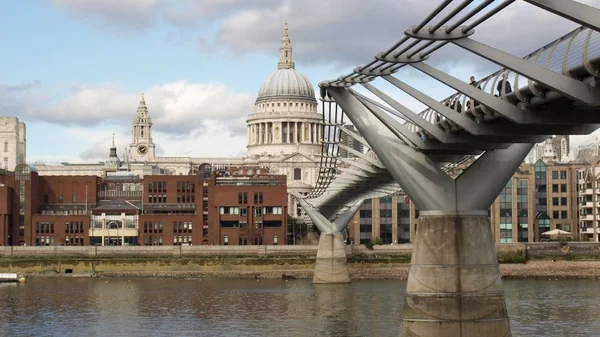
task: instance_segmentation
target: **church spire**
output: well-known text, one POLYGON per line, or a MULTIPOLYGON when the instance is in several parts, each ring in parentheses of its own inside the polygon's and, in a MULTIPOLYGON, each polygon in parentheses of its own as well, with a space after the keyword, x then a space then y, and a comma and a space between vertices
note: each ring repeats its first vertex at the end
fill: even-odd
POLYGON ((284 33, 280 49, 280 59, 278 65, 278 69, 287 69, 294 68, 295 66, 293 61, 291 41, 289 37, 288 30, 288 25, 286 20, 285 22, 284 29, 284 33))
POLYGON ((141 93, 141 96, 139 104, 137 109, 137 113, 138 117, 147 117, 148 115, 148 111, 145 100, 144 95, 144 93, 141 93))

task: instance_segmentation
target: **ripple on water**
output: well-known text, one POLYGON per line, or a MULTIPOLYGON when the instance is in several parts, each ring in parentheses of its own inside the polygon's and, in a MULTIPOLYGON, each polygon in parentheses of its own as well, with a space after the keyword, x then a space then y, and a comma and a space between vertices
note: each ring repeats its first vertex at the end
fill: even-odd
MULTIPOLYGON (((345 336, 397 336, 405 286, 403 281, 359 281, 346 285, 314 285, 308 280, 297 280, 289 282, 278 280, 214 280, 146 279, 100 279, 33 279, 24 284, 0 285, 0 336, 164 336, 345 336)), ((600 282, 587 280, 540 281, 536 280, 509 280, 504 282, 513 336, 595 336, 600 329, 600 282)))

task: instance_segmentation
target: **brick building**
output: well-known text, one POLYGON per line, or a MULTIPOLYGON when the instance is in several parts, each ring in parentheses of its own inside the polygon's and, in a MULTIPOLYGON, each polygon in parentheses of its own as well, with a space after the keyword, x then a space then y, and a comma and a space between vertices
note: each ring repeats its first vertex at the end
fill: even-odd
POLYGON ((199 244, 220 245, 285 244, 287 224, 287 191, 285 176, 262 175, 246 176, 220 176, 224 174, 194 175, 148 175, 142 178, 125 171, 117 172, 102 178, 95 176, 40 176, 27 165, 19 165, 13 174, 0 175, 0 245, 156 245, 199 244))

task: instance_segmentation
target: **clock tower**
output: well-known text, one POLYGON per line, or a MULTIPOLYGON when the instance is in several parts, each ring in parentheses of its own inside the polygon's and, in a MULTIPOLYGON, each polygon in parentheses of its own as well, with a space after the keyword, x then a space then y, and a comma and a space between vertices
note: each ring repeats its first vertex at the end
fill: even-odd
POLYGON ((143 93, 142 94, 137 111, 133 121, 133 127, 132 132, 133 140, 129 148, 129 159, 134 162, 140 162, 153 160, 155 157, 155 145, 152 140, 152 121, 148 114, 148 110, 146 104, 143 93))

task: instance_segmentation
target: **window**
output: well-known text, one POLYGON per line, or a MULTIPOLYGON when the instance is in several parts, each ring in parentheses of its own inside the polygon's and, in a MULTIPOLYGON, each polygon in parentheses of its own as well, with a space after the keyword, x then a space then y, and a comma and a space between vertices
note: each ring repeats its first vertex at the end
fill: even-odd
POLYGON ((559 191, 559 185, 557 184, 553 184, 552 187, 552 192, 554 193, 558 193, 559 191))
POLYGON ((552 171, 552 179, 558 179, 558 171, 552 171))
POLYGON ((4 152, 8 152, 8 143, 6 140, 4 143, 4 152))
POLYGON ((227 235, 226 234, 223 238, 223 245, 229 245, 229 239, 227 235))
POLYGON ((248 203, 248 194, 249 193, 245 192, 243 194, 243 203, 246 204, 248 203))
POLYGON ((301 169, 299 168, 294 168, 294 180, 301 180, 301 169))
POLYGON ((567 184, 561 184, 560 187, 561 192, 567 192, 567 184))
POLYGON ((263 193, 261 192, 259 192, 259 204, 262 204, 263 202, 263 193))
POLYGON ((567 172, 565 171, 560 171, 560 179, 567 179, 567 172))
POLYGON ((220 214, 222 215, 235 214, 239 214, 239 207, 220 207, 220 214))
POLYGON ((565 197, 561 198, 561 204, 562 206, 566 206, 567 204, 567 199, 568 198, 565 197))
POLYGON ((282 213, 282 207, 263 207, 263 214, 268 215, 268 214, 281 215, 282 213))
POLYGON ((561 211, 561 218, 563 219, 567 219, 568 217, 568 211, 561 211))
POLYGON ((552 197, 552 205, 554 206, 558 206, 559 204, 559 198, 554 197, 553 199, 552 197))
POLYGON ((245 207, 241 207, 239 212, 240 216, 247 216, 247 208, 245 207))
POLYGON ((278 245, 278 237, 279 236, 275 235, 273 237, 273 245, 278 245))
POLYGON ((553 219, 559 219, 559 211, 553 211, 553 219))
POLYGON ((243 194, 242 192, 238 192, 238 204, 242 204, 243 202, 243 194))

